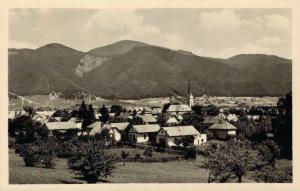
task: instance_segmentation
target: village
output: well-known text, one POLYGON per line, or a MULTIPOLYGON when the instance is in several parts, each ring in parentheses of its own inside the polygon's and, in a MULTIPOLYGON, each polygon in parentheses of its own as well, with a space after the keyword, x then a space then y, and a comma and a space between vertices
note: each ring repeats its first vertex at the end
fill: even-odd
MULTIPOLYGON (((190 114, 196 112, 191 109, 200 105, 195 105, 194 97, 190 89, 188 89, 188 97, 185 98, 177 95, 170 97, 169 102, 161 106, 151 107, 124 107, 120 105, 104 106, 93 106, 94 118, 93 123, 89 124, 84 128, 82 127, 83 119, 71 114, 74 110, 69 110, 65 109, 55 110, 45 107, 37 108, 32 117, 33 120, 40 123, 41 127, 45 127, 49 132, 49 136, 62 135, 68 132, 72 132, 78 136, 94 136, 101 133, 104 130, 108 130, 110 136, 115 143, 130 141, 133 144, 148 144, 163 147, 169 147, 182 145, 182 140, 186 140, 187 137, 193 137, 187 144, 190 146, 200 146, 207 142, 207 133, 211 138, 219 140, 227 140, 236 136, 237 127, 233 124, 239 120, 238 111, 244 111, 248 120, 257 120, 261 117, 276 113, 276 107, 269 106, 267 111, 257 106, 256 112, 251 113, 250 108, 247 104, 239 104, 239 107, 231 107, 227 106, 218 107, 209 105, 209 100, 204 95, 202 99, 203 101, 205 98, 206 106, 201 107, 203 114, 203 120, 199 126, 203 126, 202 130, 196 127, 192 124, 186 125, 182 125, 184 115, 190 114), (137 117, 141 120, 135 125, 129 126, 129 121, 137 117), (101 120, 106 113, 108 114, 107 119, 101 120), (101 109, 106 111, 101 114, 101 109)), ((28 112, 20 110, 18 111, 9 111, 9 121, 17 117, 23 115, 28 115, 28 112)), ((272 138, 272 132, 267 135, 272 138)))
MULTIPOLYGON (((22 110, 9 111, 9 147, 13 149, 23 157, 26 166, 38 166, 48 161, 45 168, 53 168, 53 157, 64 158, 73 157, 76 149, 87 149, 89 144, 102 144, 101 148, 114 154, 108 157, 115 158, 113 162, 133 163, 142 163, 158 164, 162 162, 169 165, 184 160, 201 161, 209 171, 202 174, 202 182, 218 181, 224 181, 215 175, 214 169, 209 166, 218 160, 226 164, 226 159, 221 159, 213 155, 220 149, 225 152, 246 152, 244 157, 250 159, 248 155, 248 149, 257 154, 258 157, 263 159, 266 151, 270 156, 273 165, 278 157, 278 147, 275 143, 278 132, 274 131, 272 123, 282 111, 275 104, 263 105, 250 105, 244 102, 237 104, 230 101, 225 104, 214 104, 208 96, 203 96, 196 102, 189 85, 186 96, 180 96, 175 94, 167 100, 159 102, 164 104, 159 107, 157 103, 151 106, 139 105, 98 105, 86 104, 84 99, 80 104, 67 108, 54 109, 47 106, 43 107, 23 106, 22 110), (36 159, 32 164, 27 162, 26 155, 30 157, 36 156, 38 152, 42 159, 36 159), (38 151, 33 151, 29 154, 31 143, 36 148, 38 143, 38 151), (236 148, 236 144, 244 145, 236 148), (78 146, 79 143, 85 145, 87 146, 78 146), (208 178, 203 174, 209 173, 208 178), (203 101, 200 105, 199 100, 203 101), (267 147, 262 149, 259 147, 267 147), (207 162, 203 162, 204 158, 207 162)), ((283 180, 287 181, 291 175, 286 169, 289 165, 280 171, 283 180)), ((246 182, 259 181, 270 181, 263 174, 261 179, 246 177, 246 182)), ((187 181, 198 182, 198 176, 192 175, 187 181)), ((93 179, 87 178, 88 183, 94 183, 98 181, 98 177, 93 179)), ((71 159, 68 159, 69 169, 77 169, 70 164, 71 159)), ((102 175, 104 179, 110 176, 112 172, 102 175)), ((134 179, 133 181, 156 181, 160 180, 140 180, 134 179)), ((129 182, 121 178, 121 180, 113 180, 111 181, 129 182)), ((232 177, 226 177, 226 181, 232 179, 232 177)), ((173 179, 167 179, 162 182, 168 182, 173 179)), ((146 175, 151 169, 147 169, 146 175)), ((243 166, 240 168, 249 168, 243 166)), ((155 168, 153 172, 157 173, 155 168)), ((179 173, 176 182, 180 176, 179 173)), ((88 156, 87 152, 84 157, 88 156)), ((263 167, 255 167, 261 169, 263 167)), ((234 173, 233 177, 237 177, 234 173)))

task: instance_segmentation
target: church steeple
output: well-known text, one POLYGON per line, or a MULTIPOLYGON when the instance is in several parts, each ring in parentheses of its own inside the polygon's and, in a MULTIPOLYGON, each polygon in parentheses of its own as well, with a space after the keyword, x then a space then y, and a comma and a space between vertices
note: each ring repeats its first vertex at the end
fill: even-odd
POLYGON ((194 98, 191 91, 190 80, 189 78, 188 85, 188 102, 190 103, 188 103, 190 107, 191 108, 194 104, 194 98))

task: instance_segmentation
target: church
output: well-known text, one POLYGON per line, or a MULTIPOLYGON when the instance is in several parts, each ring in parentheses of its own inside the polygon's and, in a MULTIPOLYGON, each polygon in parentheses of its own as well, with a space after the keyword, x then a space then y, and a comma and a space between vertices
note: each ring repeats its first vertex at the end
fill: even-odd
POLYGON ((172 98, 170 100, 170 105, 167 110, 167 114, 168 113, 172 115, 187 113, 192 111, 192 109, 191 109, 194 104, 194 97, 192 93, 190 84, 190 80, 189 79, 188 88, 188 95, 186 101, 184 101, 178 98, 178 96, 176 95, 172 98), (188 103, 185 103, 186 102, 188 103))

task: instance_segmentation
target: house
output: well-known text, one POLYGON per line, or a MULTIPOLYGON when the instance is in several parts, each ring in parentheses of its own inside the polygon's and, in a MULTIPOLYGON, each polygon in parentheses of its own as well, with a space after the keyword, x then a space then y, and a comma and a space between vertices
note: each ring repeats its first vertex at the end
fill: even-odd
POLYGON ((53 117, 51 116, 56 112, 54 111, 37 111, 36 113, 39 115, 44 115, 49 117, 53 117))
POLYGON ((219 120, 218 122, 214 124, 209 127, 209 131, 212 133, 215 138, 220 139, 227 139, 231 137, 235 137, 236 135, 236 130, 237 128, 226 120, 219 120))
POLYGON ((97 134, 101 133, 103 129, 107 129, 110 130, 111 128, 111 124, 109 123, 103 123, 99 121, 97 121, 93 123, 86 127, 87 129, 87 134, 91 136, 95 136, 97 134))
POLYGON ((166 124, 169 125, 176 125, 180 123, 182 119, 182 116, 178 115, 172 115, 166 120, 166 124))
POLYGON ((205 120, 202 122, 205 128, 208 128, 212 125, 219 122, 219 121, 225 119, 219 116, 207 116, 203 119, 205 120))
POLYGON ((145 123, 149 124, 153 124, 157 123, 157 121, 155 117, 151 114, 144 114, 146 115, 142 115, 141 117, 145 123))
POLYGON ((259 115, 247 115, 248 120, 257 120, 261 117, 259 115))
POLYGON ((116 142, 118 142, 122 140, 122 136, 124 135, 125 131, 125 129, 128 127, 129 123, 127 122, 123 122, 125 123, 111 123, 111 128, 110 132, 112 135, 112 136, 116 142))
POLYGON ((195 126, 175 126, 173 127, 162 127, 160 131, 158 133, 156 137, 156 143, 163 147, 176 146, 180 145, 183 146, 183 144, 198 146, 199 146, 207 141, 207 137, 206 134, 201 134, 193 127, 195 126))
POLYGON ((151 113, 153 114, 151 115, 160 115, 158 114, 162 113, 162 108, 158 107, 152 107, 151 113))
POLYGON ((48 122, 48 117, 44 115, 34 115, 32 119, 35 121, 40 123, 43 124, 47 122, 48 122))
POLYGON ((68 131, 72 131, 76 132, 80 130, 76 125, 76 123, 74 122, 47 122, 44 124, 45 126, 49 131, 49 135, 51 136, 55 133, 61 133, 63 134, 67 132, 68 131))
POLYGON ((183 104, 172 104, 168 107, 167 112, 167 113, 172 114, 180 114, 187 113, 192 111, 189 105, 183 104))
POLYGON ((235 114, 228 114, 226 117, 226 119, 230 122, 237 122, 239 119, 237 115, 235 114))
POLYGON ((155 124, 147 124, 145 125, 133 125, 129 130, 129 139, 134 143, 146 143, 150 141, 154 141, 157 133, 160 129, 161 128, 159 125, 155 124))
POLYGON ((76 117, 72 117, 67 121, 70 122, 75 122, 77 127, 77 128, 81 128, 82 126, 82 120, 76 117))

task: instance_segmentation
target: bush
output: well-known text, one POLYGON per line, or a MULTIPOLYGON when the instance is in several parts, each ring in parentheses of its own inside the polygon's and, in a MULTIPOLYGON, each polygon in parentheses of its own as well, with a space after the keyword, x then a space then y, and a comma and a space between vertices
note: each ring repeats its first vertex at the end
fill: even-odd
POLYGON ((194 147, 190 147, 192 148, 187 148, 184 152, 184 158, 187 159, 195 160, 197 155, 196 150, 194 147))
POLYGON ((14 137, 10 137, 9 135, 8 140, 8 147, 11 149, 16 147, 16 141, 14 137))
POLYGON ((122 159, 126 159, 129 155, 129 152, 122 151, 121 154, 122 159))
POLYGON ((42 165, 47 168, 53 168, 55 164, 54 162, 55 156, 54 147, 55 149, 55 143, 50 141, 43 142, 39 141, 34 143, 26 144, 20 147, 20 153, 25 163, 25 166, 29 167, 33 167, 39 164, 42 165))
POLYGON ((70 157, 68 161, 68 164, 71 169, 77 174, 81 175, 88 183, 95 183, 97 182, 99 177, 106 177, 110 175, 111 175, 112 171, 115 167, 114 165, 115 159, 115 157, 107 153, 104 148, 104 144, 103 142, 100 142, 96 143, 87 143, 77 147, 74 156, 70 157))
POLYGON ((292 182, 292 173, 290 169, 290 171, 282 170, 276 168, 271 165, 264 166, 261 170, 256 173, 255 172, 255 177, 254 177, 257 182, 275 183, 281 183, 288 182, 292 182))
POLYGON ((137 160, 141 158, 141 154, 137 153, 136 152, 134 159, 135 160, 137 160))
POLYGON ((153 156, 152 149, 151 148, 147 148, 147 150, 146 148, 143 154, 145 157, 149 157, 149 158, 153 156))

